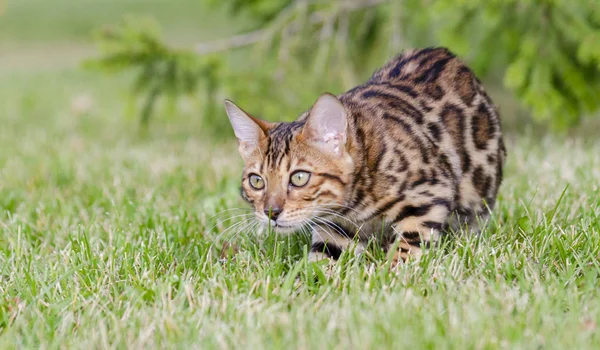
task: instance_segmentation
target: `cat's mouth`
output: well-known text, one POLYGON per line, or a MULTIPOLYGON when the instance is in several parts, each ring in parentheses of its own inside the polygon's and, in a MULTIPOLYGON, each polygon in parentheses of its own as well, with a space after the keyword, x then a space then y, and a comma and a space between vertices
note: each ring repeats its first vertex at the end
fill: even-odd
POLYGON ((272 231, 279 234, 290 234, 296 232, 300 230, 304 227, 311 221, 309 218, 302 216, 294 216, 284 215, 279 217, 275 220, 268 218, 267 216, 257 212, 256 214, 256 218, 262 225, 263 229, 272 231))

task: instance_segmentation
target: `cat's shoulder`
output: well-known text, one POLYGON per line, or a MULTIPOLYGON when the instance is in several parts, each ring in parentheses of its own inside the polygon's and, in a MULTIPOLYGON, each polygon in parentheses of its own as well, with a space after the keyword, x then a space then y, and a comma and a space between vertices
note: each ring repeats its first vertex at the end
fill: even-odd
POLYGON ((448 49, 443 47, 433 47, 421 49, 411 49, 403 52, 387 62, 384 66, 376 71, 369 80, 370 83, 386 83, 400 80, 409 81, 415 84, 420 84, 435 81, 447 70, 455 71, 460 70, 470 71, 466 65, 452 52, 448 49))

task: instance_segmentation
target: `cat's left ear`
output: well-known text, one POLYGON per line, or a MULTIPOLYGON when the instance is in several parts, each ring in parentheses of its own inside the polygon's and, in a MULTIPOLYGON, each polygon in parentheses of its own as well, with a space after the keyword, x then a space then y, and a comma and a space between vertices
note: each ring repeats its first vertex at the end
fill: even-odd
POLYGON ((310 112, 305 126, 303 131, 303 135, 321 149, 340 157, 344 154, 347 137, 347 113, 345 108, 336 96, 327 93, 320 96, 313 106, 310 112))
POLYGON ((225 100, 224 105, 232 126, 239 145, 238 149, 243 158, 250 156, 260 145, 262 141, 266 139, 268 130, 271 126, 271 123, 255 118, 244 111, 232 102, 228 100, 225 100))

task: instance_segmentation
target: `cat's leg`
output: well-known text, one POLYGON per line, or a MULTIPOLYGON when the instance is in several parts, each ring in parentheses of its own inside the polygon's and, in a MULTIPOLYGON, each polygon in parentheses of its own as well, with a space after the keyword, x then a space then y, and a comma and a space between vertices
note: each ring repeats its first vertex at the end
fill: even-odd
POLYGON ((358 255, 364 251, 365 247, 364 243, 360 242, 349 235, 346 230, 331 227, 323 225, 314 225, 312 228, 312 242, 309 254, 309 261, 317 261, 327 259, 338 260, 344 250, 352 249, 355 255, 358 255))
POLYGON ((455 232, 459 232, 474 235, 478 235, 488 222, 491 214, 491 208, 482 206, 485 209, 478 209, 479 211, 472 209, 467 209, 464 207, 460 206, 449 215, 448 225, 451 230, 455 232))
POLYGON ((391 244, 397 244, 397 249, 392 258, 392 264, 396 264, 405 262, 411 258, 417 258, 421 256, 424 249, 428 249, 438 241, 440 235, 446 224, 450 210, 451 203, 450 200, 441 198, 427 198, 417 204, 408 204, 403 207, 394 219, 393 228, 396 235, 396 242, 391 244))

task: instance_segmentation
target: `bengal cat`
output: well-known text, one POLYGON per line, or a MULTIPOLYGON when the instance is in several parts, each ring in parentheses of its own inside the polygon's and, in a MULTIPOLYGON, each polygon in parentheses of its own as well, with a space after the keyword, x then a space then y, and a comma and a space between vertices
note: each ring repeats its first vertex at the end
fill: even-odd
POLYGON ((278 232, 294 232, 306 226, 312 230, 311 260, 329 258, 337 260, 342 252, 350 247, 359 254, 370 240, 378 240, 385 248, 398 247, 390 254, 396 263, 421 255, 423 250, 435 244, 441 235, 451 229, 465 228, 477 232, 492 210, 501 181, 506 152, 502 137, 498 111, 471 70, 446 48, 427 48, 404 52, 375 73, 366 83, 338 96, 323 94, 310 109, 295 121, 274 123, 258 119, 245 112, 230 101, 225 101, 225 108, 239 143, 239 151, 244 161, 241 191, 242 197, 254 207, 256 219, 278 232))

